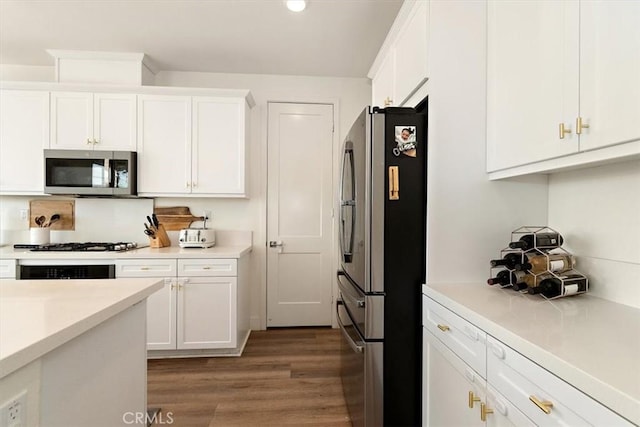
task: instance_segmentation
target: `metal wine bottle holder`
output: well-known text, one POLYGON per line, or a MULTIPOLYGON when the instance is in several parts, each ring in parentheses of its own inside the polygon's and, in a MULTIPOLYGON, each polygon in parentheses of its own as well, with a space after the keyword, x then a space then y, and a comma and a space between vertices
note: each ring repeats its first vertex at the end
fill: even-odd
MULTIPOLYGON (((537 287, 543 279, 554 278, 558 280, 560 284, 560 294, 551 298, 545 296, 540 294, 544 299, 554 299, 588 292, 589 285, 588 278, 577 270, 571 264, 571 268, 562 269, 554 271, 550 269, 545 270, 537 273, 528 269, 522 270, 512 269, 502 266, 490 267, 490 277, 494 277, 498 272, 505 270, 509 272, 509 284, 500 285, 501 288, 512 287, 517 290, 514 281, 514 277, 518 275, 518 270, 531 276, 529 281, 533 283, 533 287, 537 287)), ((515 249, 508 246, 500 251, 500 256, 503 260, 507 254, 516 254, 520 256, 520 263, 523 265, 528 262, 529 258, 533 256, 543 256, 547 258, 546 265, 548 266, 552 265, 551 257, 555 255, 565 255, 572 259, 573 255, 561 247, 562 242, 557 246, 536 246, 538 239, 534 236, 541 233, 555 233, 561 235, 558 231, 546 226, 523 226, 511 232, 511 242, 518 242, 520 238, 526 235, 533 235, 533 247, 525 250, 521 249, 515 249)), ((521 292, 530 292, 531 284, 521 292)))

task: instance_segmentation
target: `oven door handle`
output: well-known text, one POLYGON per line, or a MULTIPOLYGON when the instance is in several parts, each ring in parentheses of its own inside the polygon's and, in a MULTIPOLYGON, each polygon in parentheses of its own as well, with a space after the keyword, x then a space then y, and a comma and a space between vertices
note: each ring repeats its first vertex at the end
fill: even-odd
MULTIPOLYGON (((344 336, 347 341, 354 352, 359 353, 364 353, 364 346, 362 341, 357 341, 359 342, 354 341, 346 329, 340 318, 339 312, 336 317, 338 325, 344 336)), ((336 310, 338 310, 338 305, 344 305, 342 300, 338 299, 337 301, 336 310)))

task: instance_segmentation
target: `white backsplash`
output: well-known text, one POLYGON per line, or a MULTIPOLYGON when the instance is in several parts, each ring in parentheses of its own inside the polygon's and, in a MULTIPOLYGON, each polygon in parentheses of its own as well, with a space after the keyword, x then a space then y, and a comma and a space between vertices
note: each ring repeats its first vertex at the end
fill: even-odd
POLYGON ((549 178, 549 226, 561 232, 565 239, 563 247, 575 255, 577 259, 577 269, 589 278, 591 294, 599 297, 635 307, 640 308, 640 160, 553 174, 549 178))
MULTIPOLYGON (((51 230, 51 243, 93 241, 131 241, 143 244, 148 244, 148 239, 143 232, 146 216, 153 212, 153 199, 80 198, 75 198, 75 231, 51 230)), ((18 243, 29 243, 29 230, 28 219, 20 219, 20 210, 29 210, 29 201, 37 199, 52 200, 52 198, 5 196, 0 198, 0 227, 3 236, 2 245, 8 245, 18 243)))

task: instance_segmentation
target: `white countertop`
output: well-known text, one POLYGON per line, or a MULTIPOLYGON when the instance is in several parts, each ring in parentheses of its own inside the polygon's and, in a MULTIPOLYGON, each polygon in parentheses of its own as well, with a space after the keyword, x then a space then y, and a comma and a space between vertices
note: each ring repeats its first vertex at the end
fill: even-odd
POLYGON ((15 249, 11 246, 7 246, 0 248, 0 259, 129 259, 152 258, 239 258, 251 251, 252 247, 248 244, 234 245, 216 246, 209 248, 181 248, 178 246, 173 246, 162 248, 152 248, 148 247, 139 249, 119 252, 63 252, 49 251, 33 252, 27 249, 15 249))
POLYGON ((20 281, 4 279, 0 280, 0 379, 28 364, 142 300, 163 287, 163 282, 156 279, 139 279, 75 280, 24 280, 20 281))
POLYGON ((640 310, 635 308, 593 297, 586 294, 549 301, 537 295, 522 294, 511 289, 469 283, 455 284, 423 285, 423 293, 430 297, 554 374, 621 415, 640 425, 640 310))

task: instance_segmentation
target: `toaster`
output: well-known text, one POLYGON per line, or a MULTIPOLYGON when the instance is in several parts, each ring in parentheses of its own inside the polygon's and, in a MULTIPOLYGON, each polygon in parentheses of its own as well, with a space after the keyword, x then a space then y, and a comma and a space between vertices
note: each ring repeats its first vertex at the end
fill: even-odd
POLYGON ((215 245, 215 231, 211 229, 197 228, 188 228, 180 230, 179 235, 179 246, 182 248, 207 248, 215 245))

